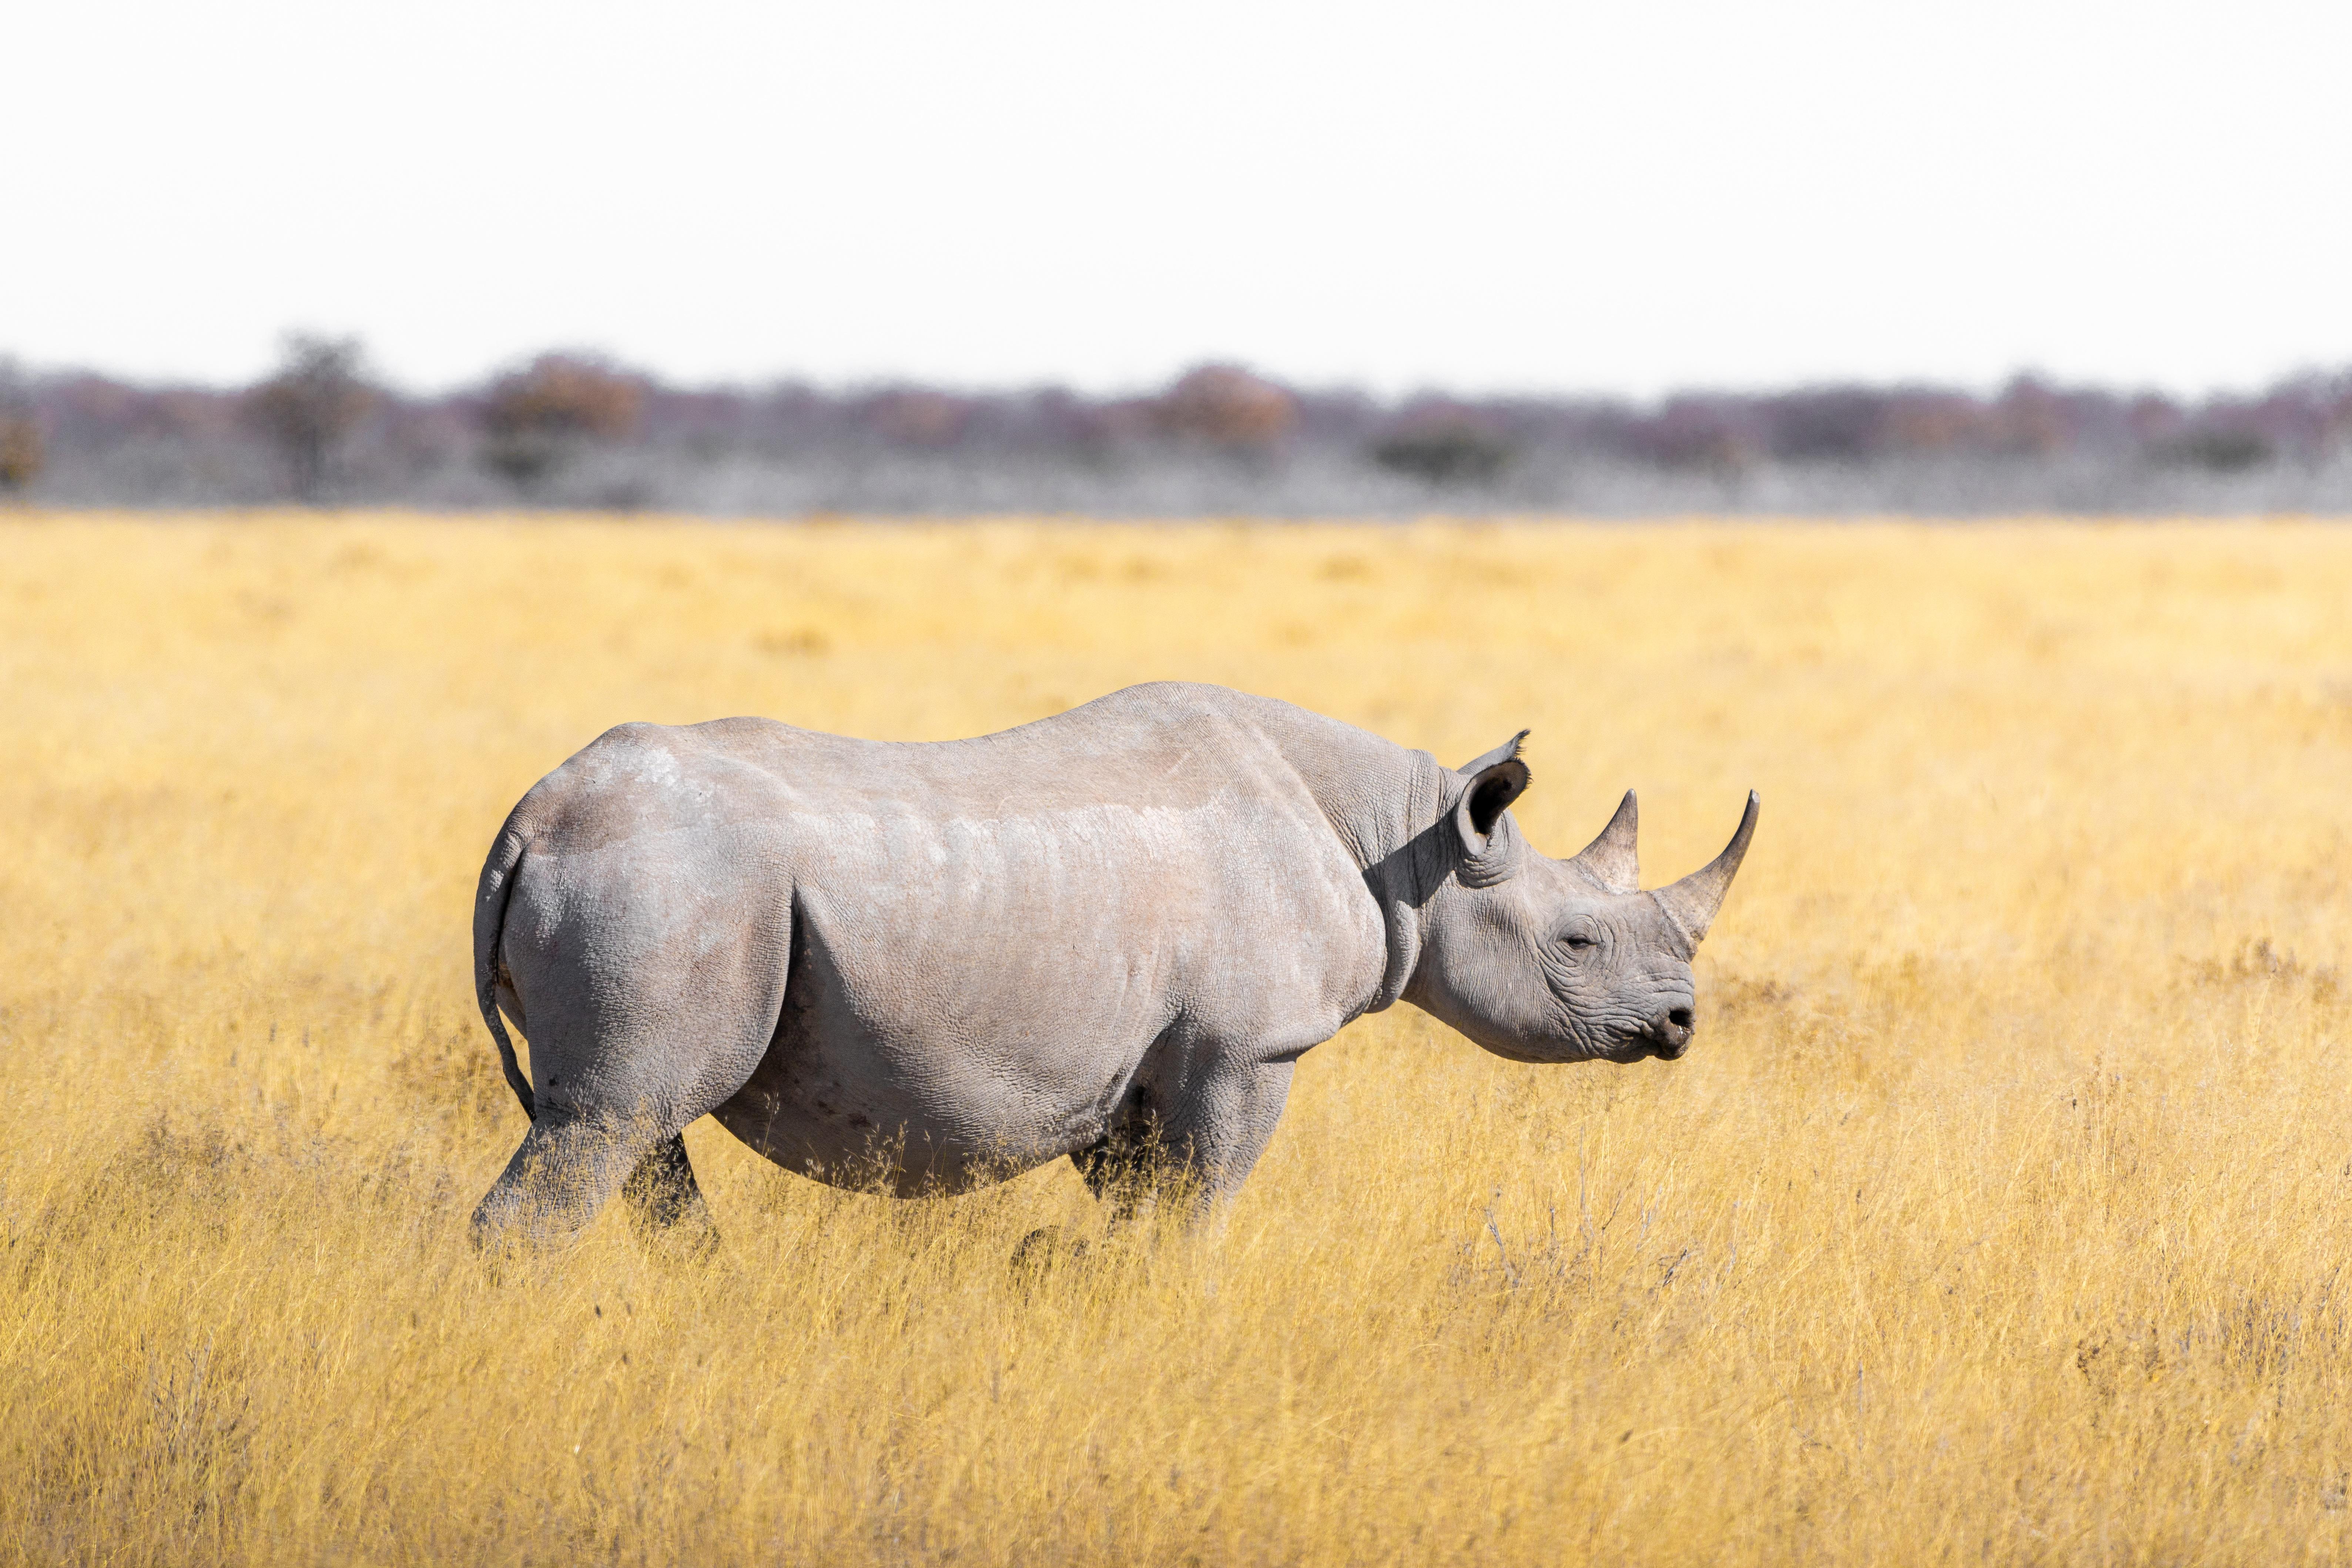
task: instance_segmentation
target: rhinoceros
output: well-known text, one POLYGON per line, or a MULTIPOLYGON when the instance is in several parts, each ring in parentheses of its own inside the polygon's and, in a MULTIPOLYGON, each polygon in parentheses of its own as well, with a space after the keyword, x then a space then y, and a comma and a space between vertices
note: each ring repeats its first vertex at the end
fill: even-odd
POLYGON ((580 1231, 619 1189, 640 1222, 711 1227, 680 1133, 705 1113, 777 1164, 824 1182, 909 1194, 963 1191, 1068 1156, 1097 1194, 1146 1157, 1208 1202, 1238 1187, 1269 1141, 1301 1055, 1357 1017, 1409 1001, 1499 1056, 1532 1063, 1679 1058, 1694 1037, 1692 956, 1721 904, 1758 821, 1753 792, 1730 844, 1709 866, 1665 888, 1638 891, 1633 793, 1589 847, 1563 862, 1533 851, 1508 810, 1531 779, 1517 737, 1460 769, 1299 707, 1213 686, 1167 683, 1130 687, 1045 720, 977 739, 917 744, 852 740, 752 718, 613 728, 530 788, 497 835, 479 879, 474 933, 478 1005, 530 1127, 474 1216, 477 1237, 559 1238, 580 1231), (529 1038, 533 1081, 520 1069, 500 1011, 529 1038))

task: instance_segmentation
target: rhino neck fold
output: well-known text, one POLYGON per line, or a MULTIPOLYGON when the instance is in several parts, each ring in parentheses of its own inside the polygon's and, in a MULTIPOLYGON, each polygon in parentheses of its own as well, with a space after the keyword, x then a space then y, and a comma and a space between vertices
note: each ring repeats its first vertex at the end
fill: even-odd
POLYGON ((1377 991, 1363 1004, 1362 1013, 1383 1011, 1401 998, 1411 984, 1422 952, 1424 911, 1453 866, 1451 811, 1460 781, 1430 753, 1394 748, 1378 789, 1349 791, 1342 802, 1324 801, 1327 815, 1360 868, 1384 926, 1384 968, 1377 991))
POLYGON ((1425 918, 1432 900, 1451 872, 1455 852, 1451 817, 1458 784, 1456 776, 1427 752, 1416 752, 1409 810, 1397 826, 1395 847, 1366 869, 1367 882, 1379 902, 1386 934, 1387 963, 1380 991, 1368 1011, 1382 1010, 1398 1001, 1412 985, 1423 951, 1425 918))
POLYGON ((1353 1016, 1382 1010, 1400 999, 1411 983, 1422 952, 1424 910, 1450 871, 1456 850, 1449 814, 1466 782, 1425 752, 1409 750, 1363 730, 1271 699, 1244 699, 1255 728, 1305 787, 1339 843, 1361 873, 1384 930, 1379 984, 1357 999, 1353 1016))

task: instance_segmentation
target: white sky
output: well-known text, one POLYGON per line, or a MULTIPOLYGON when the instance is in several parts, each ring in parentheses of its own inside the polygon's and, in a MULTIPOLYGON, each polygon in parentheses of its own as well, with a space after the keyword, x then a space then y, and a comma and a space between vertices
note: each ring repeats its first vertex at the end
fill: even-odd
POLYGON ((23 0, 0 36, 0 353, 145 375, 242 380, 263 367, 288 325, 361 333, 383 371, 416 388, 451 384, 544 346, 596 347, 677 379, 908 376, 963 384, 1145 385, 1202 357, 1235 357, 1297 382, 1634 393, 1850 377, 1993 384, 2017 369, 2194 393, 2352 361, 2352 6, 2342 0, 1738 4, 322 4, 23 0))

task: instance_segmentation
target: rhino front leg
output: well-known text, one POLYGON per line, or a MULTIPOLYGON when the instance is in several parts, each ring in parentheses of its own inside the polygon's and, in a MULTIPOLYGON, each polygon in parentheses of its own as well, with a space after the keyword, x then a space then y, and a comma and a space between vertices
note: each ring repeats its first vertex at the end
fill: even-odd
POLYGON ((1237 1191, 1265 1148, 1286 1103, 1295 1063, 1286 1060, 1211 1068, 1197 1080, 1165 1090, 1141 1074, 1106 1139, 1072 1157, 1092 1192, 1123 1215, 1151 1202, 1171 1179, 1189 1191, 1197 1208, 1203 1212, 1237 1191))

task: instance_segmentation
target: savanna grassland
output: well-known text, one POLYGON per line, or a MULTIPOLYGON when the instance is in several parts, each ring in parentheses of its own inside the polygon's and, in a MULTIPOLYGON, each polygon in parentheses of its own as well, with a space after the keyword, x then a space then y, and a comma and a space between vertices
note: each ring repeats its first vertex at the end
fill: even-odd
POLYGON ((2318 525, 940 526, 20 515, 0 523, 0 1551, 5 1563, 2282 1563, 2352 1557, 2352 531, 2318 525), (469 996, 470 899, 491 834, 530 782, 612 722, 756 713, 865 736, 943 739, 1013 725, 1148 678, 1206 679, 1296 700, 1460 763, 1528 725, 1536 784, 1517 810, 1538 847, 1570 853, 1638 786, 1653 883, 1689 871, 1721 846, 1751 784, 1765 802, 1756 846, 1698 962, 1700 1038, 1682 1063, 1541 1069, 1495 1060, 1402 1006, 1309 1054, 1269 1153, 1223 1222, 1191 1233, 1129 1231, 1020 1274, 1007 1258, 1034 1226, 1102 1227, 1066 1164, 961 1200, 897 1203, 826 1190, 759 1163, 707 1121, 686 1135, 725 1237, 702 1267, 647 1252, 618 1213, 561 1257, 492 1264, 468 1247, 465 1219, 523 1130, 469 996))

